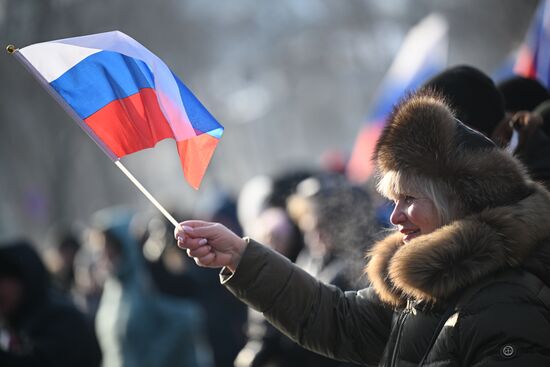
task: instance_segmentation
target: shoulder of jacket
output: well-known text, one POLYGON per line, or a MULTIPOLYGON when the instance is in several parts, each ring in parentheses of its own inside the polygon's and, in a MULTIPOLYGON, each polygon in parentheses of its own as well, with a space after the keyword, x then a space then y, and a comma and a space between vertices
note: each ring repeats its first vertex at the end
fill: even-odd
POLYGON ((506 302, 518 302, 518 295, 523 294, 527 297, 524 298, 528 303, 540 303, 550 311, 550 287, 543 282, 540 278, 530 272, 520 269, 508 269, 508 270, 496 273, 488 277, 468 288, 459 295, 455 307, 455 311, 474 311, 474 309, 488 307, 492 304, 496 304, 506 302))

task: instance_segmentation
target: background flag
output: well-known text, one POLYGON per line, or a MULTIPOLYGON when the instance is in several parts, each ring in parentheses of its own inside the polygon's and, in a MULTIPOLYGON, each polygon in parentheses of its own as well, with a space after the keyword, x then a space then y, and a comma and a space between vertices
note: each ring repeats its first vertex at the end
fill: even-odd
POLYGON ((192 187, 198 188, 212 155, 223 132, 223 128, 190 91, 166 65, 163 61, 135 40, 120 31, 57 40, 35 44, 22 48, 19 52, 61 99, 65 101, 84 124, 89 135, 114 159, 154 146, 163 139, 170 138, 175 139, 185 177, 192 187))
POLYGON ((550 0, 542 0, 537 9, 523 44, 520 49, 514 70, 517 74, 528 78, 537 79, 547 88, 550 88, 550 0))
POLYGON ((361 183, 367 180, 373 172, 374 167, 371 161, 371 157, 377 140, 384 126, 387 115, 404 94, 418 87, 426 80, 446 67, 448 50, 448 25, 444 18, 437 14, 430 14, 409 31, 395 59, 378 89, 370 112, 367 118, 367 122, 361 129, 356 140, 347 169, 347 177, 354 182, 361 183))

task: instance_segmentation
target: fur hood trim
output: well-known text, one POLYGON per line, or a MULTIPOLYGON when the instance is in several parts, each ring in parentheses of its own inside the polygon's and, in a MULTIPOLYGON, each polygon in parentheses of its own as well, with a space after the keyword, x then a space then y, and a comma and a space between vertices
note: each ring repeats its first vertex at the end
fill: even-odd
POLYGON ((447 299, 455 293, 475 283, 491 273, 504 268, 519 266, 541 241, 550 237, 550 227, 544 218, 550 217, 550 193, 537 184, 532 186, 533 194, 512 205, 490 208, 453 222, 429 234, 419 236, 404 245, 401 233, 394 233, 375 244, 368 256, 370 260, 366 267, 366 272, 376 292, 383 301, 395 307, 402 307, 407 299, 436 303, 447 299))

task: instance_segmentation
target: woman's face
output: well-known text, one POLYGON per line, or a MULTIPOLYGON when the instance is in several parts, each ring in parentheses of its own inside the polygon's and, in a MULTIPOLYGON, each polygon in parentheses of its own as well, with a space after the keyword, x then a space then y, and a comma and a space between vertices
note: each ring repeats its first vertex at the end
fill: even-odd
POLYGON ((397 226, 399 231, 404 235, 403 240, 405 243, 421 235, 430 233, 436 229, 441 225, 438 213, 432 200, 424 197, 416 197, 405 195, 400 195, 395 202, 395 207, 389 219, 393 225, 397 226))

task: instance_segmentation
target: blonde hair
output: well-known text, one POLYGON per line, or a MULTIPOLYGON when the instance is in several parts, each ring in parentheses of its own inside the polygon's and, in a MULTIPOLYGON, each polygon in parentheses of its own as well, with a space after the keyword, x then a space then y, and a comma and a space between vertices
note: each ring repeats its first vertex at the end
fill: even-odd
POLYGON ((433 179, 417 174, 409 174, 399 171, 390 170, 383 174, 378 181, 376 187, 379 192, 388 199, 395 200, 402 195, 417 197, 424 197, 429 199, 433 202, 439 217, 441 225, 447 224, 458 217, 459 212, 457 203, 448 195, 450 189, 445 183, 439 182, 436 183, 433 179))

